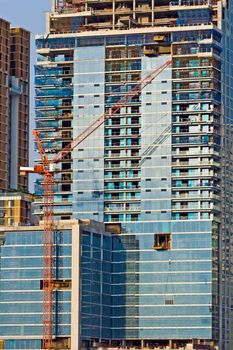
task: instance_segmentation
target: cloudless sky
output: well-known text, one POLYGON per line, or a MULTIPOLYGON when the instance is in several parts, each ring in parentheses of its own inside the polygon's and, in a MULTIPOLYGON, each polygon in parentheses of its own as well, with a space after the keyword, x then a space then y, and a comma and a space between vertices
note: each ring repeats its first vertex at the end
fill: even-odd
POLYGON ((32 32, 33 35, 39 33, 43 34, 45 27, 45 20, 44 15, 46 11, 50 10, 52 1, 50 0, 0 0, 0 17, 1 17, 11 22, 13 26, 18 26, 23 27, 28 30, 32 32))
MULTIPOLYGON (((31 32, 31 92, 30 99, 31 97, 30 116, 30 164, 32 167, 35 154, 32 150, 34 149, 31 133, 31 131, 34 127, 34 66, 36 59, 35 47, 34 43, 35 39, 34 38, 36 34, 44 34, 45 30, 45 13, 51 9, 52 0, 0 0, 0 17, 10 22, 12 26, 18 27, 23 27, 31 32)), ((33 178, 34 177, 30 176, 30 191, 34 193, 33 182, 33 178)))

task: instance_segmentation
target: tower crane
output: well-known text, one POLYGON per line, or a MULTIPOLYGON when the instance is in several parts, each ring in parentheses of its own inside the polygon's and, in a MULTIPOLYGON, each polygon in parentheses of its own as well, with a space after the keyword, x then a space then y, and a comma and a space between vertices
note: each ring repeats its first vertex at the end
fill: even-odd
POLYGON ((69 153, 79 145, 97 129, 109 119, 116 115, 118 111, 128 103, 130 99, 140 94, 141 91, 149 84, 173 62, 169 60, 155 69, 148 75, 140 81, 130 90, 115 103, 110 107, 108 111, 103 114, 98 118, 88 127, 83 131, 72 141, 60 151, 58 153, 52 160, 49 159, 41 141, 39 131, 35 130, 33 132, 41 159, 41 164, 31 168, 21 167, 19 172, 28 172, 37 173, 44 176, 44 224, 43 247, 43 328, 42 349, 46 350, 53 349, 53 236, 55 227, 54 222, 54 165, 60 161, 69 153))

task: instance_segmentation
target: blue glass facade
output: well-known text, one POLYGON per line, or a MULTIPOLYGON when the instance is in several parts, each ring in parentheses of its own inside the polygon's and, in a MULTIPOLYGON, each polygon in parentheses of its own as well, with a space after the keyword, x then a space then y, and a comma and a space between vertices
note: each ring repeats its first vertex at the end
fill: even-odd
MULTIPOLYGON (((41 344, 40 340, 42 332, 42 297, 41 282, 43 278, 43 244, 42 246, 43 234, 41 231, 28 231, 24 232, 13 232, 7 233, 4 244, 1 248, 1 302, 0 306, 1 320, 0 332, 1 338, 5 338, 4 349, 41 349, 41 344), (30 338, 30 340, 20 339, 21 338, 30 338)), ((53 334, 58 334, 62 336, 68 336, 70 333, 70 291, 63 290, 54 292, 54 307, 56 311, 53 316, 58 320, 53 334)), ((71 234, 67 230, 59 233, 59 238, 63 243, 59 248, 63 250, 63 253, 56 256, 56 262, 61 264, 62 268, 56 269, 57 274, 56 278, 61 279, 71 279, 71 234)))
MULTIPOLYGON (((178 137, 174 136, 182 126, 173 126, 173 111, 177 121, 177 113, 183 106, 183 102, 173 97, 173 70, 167 69, 144 90, 136 101, 131 101, 121 109, 119 114, 84 142, 81 149, 75 150, 73 160, 74 206, 74 215, 92 218, 96 213, 103 216, 103 204, 105 222, 110 223, 121 222, 124 234, 119 237, 113 247, 112 318, 112 339, 154 339, 181 338, 189 339, 198 338, 212 339, 213 329, 212 298, 213 294, 212 255, 212 231, 213 221, 209 213, 209 201, 208 197, 210 193, 209 169, 200 169, 200 160, 197 155, 202 152, 202 138, 209 137, 201 133, 198 126, 191 126, 197 135, 183 140, 182 145, 178 137), (183 167, 174 167, 173 152, 183 152, 183 144, 192 143, 195 157, 192 166, 183 173, 183 167), (154 249, 155 235, 159 233, 171 235, 171 249, 160 251, 154 249), (185 186, 190 187, 185 193, 191 195, 193 200, 185 203, 177 200, 184 195, 182 191, 185 186), (204 198, 201 203, 198 197, 204 198), (204 188, 207 192, 199 192, 204 188)), ((126 76, 126 81, 115 82, 118 74, 138 74, 143 77, 155 67, 165 62, 170 56, 133 58, 132 62, 114 62, 114 49, 101 46, 95 46, 96 57, 92 56, 93 48, 77 48, 79 63, 74 65, 75 78, 74 85, 75 96, 74 105, 77 110, 73 124, 77 135, 96 118, 95 109, 100 109, 100 114, 104 112, 103 85, 105 82, 105 110, 115 102, 132 86, 131 77, 126 76), (97 98, 92 86, 100 89, 97 98)), ((208 117, 210 101, 203 108, 208 117)), ((122 47, 121 52, 122 57, 130 54, 122 47)), ((207 148, 205 153, 209 153, 208 141, 203 141, 207 148)), ((194 118, 191 106, 189 118, 194 118)), ((136 57, 143 53, 137 48, 136 57)), ((192 155, 188 157, 191 165, 192 155)), ((180 96, 189 100, 189 96, 180 96)))
MULTIPOLYGON (((111 339, 110 317, 111 313, 111 250, 112 240, 111 236, 103 231, 103 226, 88 222, 80 225, 76 222, 73 227, 69 224, 67 229, 57 230, 54 235, 54 251, 53 274, 54 281, 53 304, 53 325, 54 347, 78 349, 81 345, 81 341, 88 344, 90 339, 111 339), (78 325, 72 320, 80 317, 78 325), (75 266, 78 261, 79 265, 75 266)), ((41 349, 42 327, 42 311, 43 247, 43 232, 39 228, 35 230, 23 229, 19 231, 6 232, 1 247, 1 267, 0 274, 1 278, 0 307, 0 338, 4 340, 4 349, 26 349, 41 349)))
POLYGON ((81 313, 82 317, 80 321, 81 329, 81 340, 89 346, 91 339, 98 339, 107 340, 111 339, 111 268, 112 254, 111 250, 112 246, 112 237, 109 235, 96 233, 92 228, 91 234, 88 230, 83 230, 81 241, 82 250, 81 267, 81 274, 80 278, 82 282, 81 301, 81 313))
MULTIPOLYGON (((74 198, 73 205, 73 216, 78 217, 80 212, 80 218, 88 218, 92 217, 99 221, 103 221, 104 197, 104 184, 102 180, 104 176, 104 161, 103 157, 104 143, 103 135, 105 126, 101 126, 96 132, 88 137, 83 143, 81 147, 73 150, 73 194, 74 198)), ((104 113, 104 91, 105 87, 104 82, 104 68, 105 64, 104 55, 104 47, 95 47, 95 56, 93 56, 93 47, 86 47, 76 48, 74 51, 74 108, 73 129, 74 137, 78 136, 81 132, 95 121, 100 115, 104 113)))

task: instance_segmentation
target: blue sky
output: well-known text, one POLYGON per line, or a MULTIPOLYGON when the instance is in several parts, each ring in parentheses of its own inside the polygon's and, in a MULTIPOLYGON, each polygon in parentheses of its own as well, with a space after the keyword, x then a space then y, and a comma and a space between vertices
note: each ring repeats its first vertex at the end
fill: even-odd
MULTIPOLYGON (((45 30, 45 12, 50 10, 52 0, 0 0, 0 17, 9 21, 12 26, 17 26, 25 28, 31 32, 31 95, 30 118, 30 139, 31 137, 30 145, 33 145, 31 131, 34 127, 34 68, 33 68, 36 58, 34 42, 34 38, 35 34, 43 34, 45 30)), ((30 165, 33 165, 33 160, 35 156, 35 153, 31 151, 30 156, 30 165)), ((30 191, 34 192, 33 185, 33 176, 30 176, 30 191)), ((34 146, 29 148, 32 150, 34 146)))
POLYGON ((37 33, 43 33, 45 26, 45 21, 44 17, 45 11, 50 10, 52 0, 0 0, 0 17, 1 17, 11 22, 13 26, 20 26, 31 31, 33 35, 37 33))

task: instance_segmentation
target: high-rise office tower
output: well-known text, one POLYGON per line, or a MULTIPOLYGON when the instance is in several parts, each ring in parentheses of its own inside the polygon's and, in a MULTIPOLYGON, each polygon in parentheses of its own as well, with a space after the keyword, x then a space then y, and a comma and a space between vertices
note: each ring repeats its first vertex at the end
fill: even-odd
MULTIPOLYGON (((131 99, 112 119, 108 121, 56 166, 55 183, 55 214, 58 219, 87 218, 121 225, 121 233, 113 245, 111 340, 114 344, 160 346, 181 347, 192 342, 194 349, 206 348, 228 350, 233 348, 232 329, 232 209, 231 171, 232 167, 232 101, 232 71, 231 67, 232 49, 232 4, 228 1, 206 0, 157 0, 114 0, 110 1, 82 0, 53 0, 51 13, 47 15, 47 32, 36 39, 38 58, 36 69, 36 125, 48 155, 52 157, 110 107, 142 78, 167 60, 172 59, 172 66, 164 71, 135 98, 131 99)), ((43 194, 42 182, 40 178, 36 184, 37 194, 43 194)), ((90 333, 81 335, 83 341, 96 341, 90 333)), ((39 200, 37 213, 43 212, 43 204, 39 200)), ((85 324, 85 304, 82 311, 85 324)))
POLYGON ((29 90, 30 68, 30 33, 24 29, 11 27, 9 22, 0 19, 1 42, 0 47, 0 122, 1 129, 0 146, 0 189, 4 191, 10 189, 19 189, 28 190, 28 185, 27 176, 19 176, 19 166, 27 166, 29 157, 29 90))

